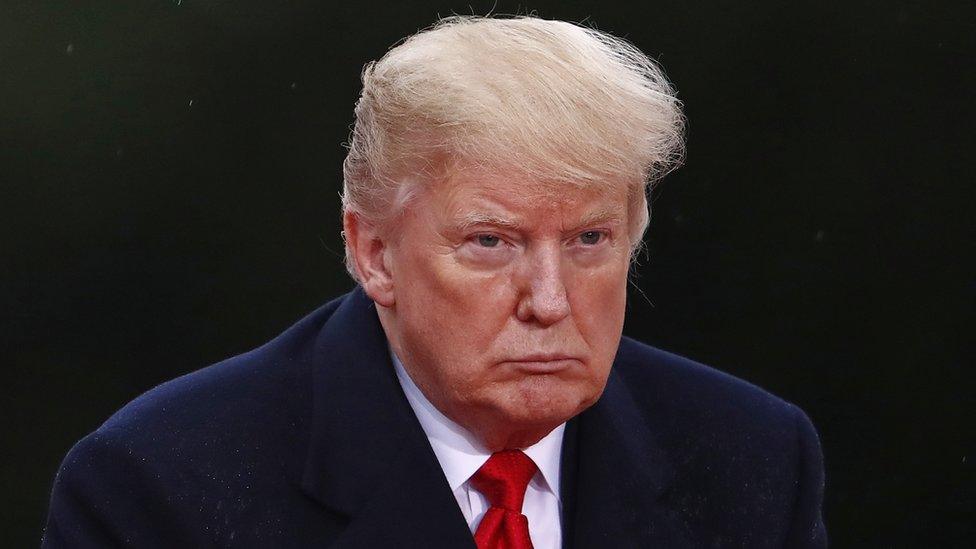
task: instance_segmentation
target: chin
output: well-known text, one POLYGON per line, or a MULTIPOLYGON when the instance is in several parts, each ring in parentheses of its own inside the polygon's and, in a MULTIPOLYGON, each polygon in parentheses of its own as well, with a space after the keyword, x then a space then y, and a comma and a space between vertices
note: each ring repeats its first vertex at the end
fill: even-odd
POLYGON ((599 392, 590 390, 586 387, 580 387, 578 382, 568 382, 546 376, 537 376, 519 383, 509 402, 515 405, 507 411, 513 423, 554 427, 570 419, 594 403, 599 396, 599 392))

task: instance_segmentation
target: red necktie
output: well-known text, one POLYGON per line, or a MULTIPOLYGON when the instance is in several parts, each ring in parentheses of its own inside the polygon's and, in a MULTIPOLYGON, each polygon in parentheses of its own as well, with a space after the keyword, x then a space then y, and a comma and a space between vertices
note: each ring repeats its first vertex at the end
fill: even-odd
POLYGON ((471 478, 472 486, 486 497, 490 505, 480 523, 474 536, 478 549, 532 549, 532 544, 529 534, 527 517, 521 513, 526 488, 537 469, 535 463, 520 450, 506 450, 493 454, 471 478))

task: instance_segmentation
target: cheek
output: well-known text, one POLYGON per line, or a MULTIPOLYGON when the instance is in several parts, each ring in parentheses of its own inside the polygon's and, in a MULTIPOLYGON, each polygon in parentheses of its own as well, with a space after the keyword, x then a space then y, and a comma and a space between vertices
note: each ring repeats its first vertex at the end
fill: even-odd
POLYGON ((438 314, 443 317, 458 318, 466 320, 464 324, 470 326, 475 318, 484 322, 493 319, 503 319, 514 312, 514 294, 510 274, 505 271, 482 272, 474 271, 460 264, 452 253, 444 253, 428 254, 416 261, 418 267, 417 272, 411 273, 420 284, 411 284, 421 295, 416 296, 416 301, 427 305, 420 308, 434 314, 438 314))
POLYGON ((410 260, 408 268, 401 270, 401 280, 408 280, 398 291, 401 313, 411 332, 423 342, 428 355, 457 364, 474 364, 482 357, 502 331, 514 311, 515 299, 509 277, 503 273, 475 273, 458 264, 449 253, 425 253, 410 260))
POLYGON ((599 270, 581 273, 574 282, 574 314, 581 333, 593 350, 603 359, 611 359, 617 348, 623 325, 626 306, 627 267, 615 264, 599 270))

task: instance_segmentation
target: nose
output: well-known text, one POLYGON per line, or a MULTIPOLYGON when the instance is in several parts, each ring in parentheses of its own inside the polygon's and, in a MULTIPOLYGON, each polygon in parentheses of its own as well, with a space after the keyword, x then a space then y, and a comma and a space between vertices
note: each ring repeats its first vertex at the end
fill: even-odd
POLYGON ((516 313, 518 319, 524 322, 535 322, 544 326, 555 324, 570 314, 570 308, 565 281, 563 277, 559 245, 552 247, 540 247, 524 257, 525 261, 520 267, 520 296, 516 313))

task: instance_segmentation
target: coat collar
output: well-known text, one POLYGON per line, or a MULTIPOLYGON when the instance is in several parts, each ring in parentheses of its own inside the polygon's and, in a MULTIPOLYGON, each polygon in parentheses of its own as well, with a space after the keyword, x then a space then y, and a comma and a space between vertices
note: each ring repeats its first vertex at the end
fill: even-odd
POLYGON ((315 343, 313 381, 313 414, 310 440, 302 483, 305 493, 333 511, 351 520, 336 543, 335 547, 411 547, 403 542, 406 535, 420 547, 474 547, 472 535, 423 432, 396 379, 385 338, 372 301, 358 288, 349 294, 323 327, 315 343))
MULTIPOLYGON (((396 379, 385 337, 372 302, 359 287, 349 294, 319 332, 313 353, 313 416, 302 486, 307 495, 351 521, 337 542, 336 547, 412 546, 404 543, 406 534, 420 547, 474 547, 473 538, 433 452, 396 379)), ((656 443, 627 387, 614 367, 603 395, 595 405, 570 422, 564 439, 562 479, 565 547, 621 546, 680 545, 683 539, 679 525, 661 502, 673 474, 665 454, 656 443)))
POLYGON ((598 402, 575 419, 575 441, 564 445, 564 467, 570 468, 566 482, 575 484, 575 491, 570 485, 564 488, 572 497, 564 500, 564 516, 569 515, 568 531, 564 525, 564 547, 626 546, 631 547, 659 546, 666 547, 688 546, 683 526, 667 505, 667 491, 673 479, 674 470, 667 455, 658 443, 615 365, 610 374, 605 391, 598 402))

